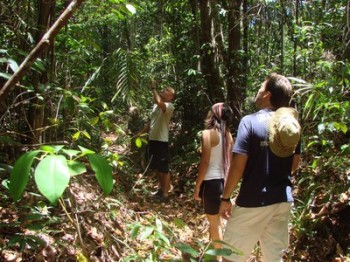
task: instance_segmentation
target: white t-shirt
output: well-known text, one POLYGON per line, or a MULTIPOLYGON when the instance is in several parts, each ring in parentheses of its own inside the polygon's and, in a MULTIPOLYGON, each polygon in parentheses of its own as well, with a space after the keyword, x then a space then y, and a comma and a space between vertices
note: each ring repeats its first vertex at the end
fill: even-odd
POLYGON ((164 112, 155 104, 152 111, 151 116, 151 120, 149 138, 151 140, 155 140, 163 142, 168 142, 169 140, 169 123, 174 111, 174 107, 172 103, 167 102, 165 103, 166 107, 166 111, 164 112))

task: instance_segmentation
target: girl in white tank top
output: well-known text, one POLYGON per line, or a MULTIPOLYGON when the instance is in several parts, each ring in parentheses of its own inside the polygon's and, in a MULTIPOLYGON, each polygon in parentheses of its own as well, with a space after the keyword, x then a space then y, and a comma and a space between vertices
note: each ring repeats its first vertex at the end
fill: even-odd
MULTIPOLYGON (((194 193, 194 197, 195 201, 201 201, 209 223, 209 231, 211 240, 222 240, 222 234, 221 221, 219 213, 220 203, 220 198, 223 191, 224 183, 231 162, 233 139, 228 128, 229 123, 233 117, 233 113, 231 108, 223 103, 216 103, 212 108, 205 121, 205 125, 206 129, 202 131, 202 147, 201 158, 194 193)), ((221 248, 221 243, 213 242, 214 248, 221 248)))
POLYGON ((204 180, 220 179, 224 179, 224 166, 223 159, 222 138, 222 134, 218 132, 216 132, 218 135, 219 139, 219 143, 211 148, 210 157, 207 170, 205 174, 204 180))

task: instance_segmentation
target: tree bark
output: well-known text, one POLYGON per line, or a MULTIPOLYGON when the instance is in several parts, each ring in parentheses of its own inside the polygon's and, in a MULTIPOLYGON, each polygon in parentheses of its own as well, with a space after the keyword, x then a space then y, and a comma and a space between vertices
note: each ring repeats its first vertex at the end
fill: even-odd
POLYGON ((203 76, 206 81, 207 85, 208 94, 212 104, 223 100, 224 98, 223 93, 220 89, 220 82, 219 73, 217 68, 215 64, 215 53, 212 44, 214 41, 212 38, 212 21, 210 5, 208 0, 201 0, 200 3, 201 32, 201 52, 202 64, 201 62, 203 76))
POLYGON ((235 118, 233 123, 234 127, 237 127, 240 119, 241 109, 241 105, 243 100, 244 92, 244 79, 243 66, 244 62, 243 57, 240 53, 241 45, 241 8, 242 0, 236 0, 234 1, 230 1, 229 6, 229 12, 228 17, 229 21, 228 34, 228 40, 229 42, 227 67, 228 69, 227 81, 228 95, 229 103, 233 110, 235 118))
MULTIPOLYGON (((296 37, 295 36, 295 31, 293 36, 294 40, 294 44, 293 49, 294 49, 293 54, 293 75, 296 76, 297 74, 297 53, 298 41, 296 37)), ((299 0, 296 0, 295 7, 295 23, 298 27, 299 25, 299 0)))
POLYGON ((347 4, 346 13, 346 25, 344 29, 343 44, 344 42, 343 59, 347 61, 350 59, 350 0, 349 0, 347 4))
POLYGON ((284 29, 285 23, 285 14, 284 16, 285 10, 284 3, 285 2, 281 1, 281 14, 280 12, 281 17, 280 21, 281 21, 280 27, 281 41, 280 39, 281 47, 280 45, 281 59, 280 58, 281 66, 281 72, 285 73, 284 72, 284 48, 285 44, 284 43, 285 39, 284 35, 285 33, 284 29))
MULTIPOLYGON (((190 0, 189 2, 191 7, 191 11, 194 18, 192 22, 193 23, 192 32, 193 39, 195 50, 195 55, 200 55, 200 37, 198 24, 196 21, 198 13, 198 1, 196 0, 190 0)), ((201 61, 199 58, 196 65, 197 70, 200 71, 201 71, 201 61)))
POLYGON ((66 24, 69 19, 77 9, 85 0, 73 0, 70 4, 56 21, 48 31, 44 35, 40 41, 35 47, 21 64, 16 72, 12 76, 4 85, 0 90, 0 103, 4 101, 4 100, 11 90, 24 75, 34 62, 38 58, 42 52, 44 52, 53 40, 60 30, 66 24))
POLYGON ((225 71, 225 67, 224 69, 225 63, 225 55, 226 51, 224 43, 224 39, 223 26, 222 22, 220 20, 220 10, 219 10, 217 1, 211 1, 210 4, 211 4, 212 20, 212 38, 214 53, 214 57, 215 65, 217 69, 219 76, 219 81, 220 79, 219 85, 220 87, 225 86, 225 90, 227 89, 225 85, 227 83, 222 80, 226 77, 224 75, 225 71))
MULTIPOLYGON (((28 123, 29 125, 31 137, 31 144, 42 143, 42 138, 44 121, 45 117, 45 103, 46 99, 41 99, 37 96, 35 96, 31 103, 27 112, 28 123)), ((37 29, 36 42, 38 43, 42 38, 52 24, 53 20, 55 1, 53 0, 39 0, 38 3, 38 10, 37 29)), ((38 72, 33 72, 32 77, 32 83, 34 90, 36 94, 43 94, 39 87, 41 85, 47 85, 48 81, 48 73, 51 67, 51 64, 48 64, 44 71, 39 74, 38 72)), ((39 56, 41 60, 46 61, 48 58, 54 47, 53 42, 50 42, 50 48, 48 48, 43 52, 39 56)))

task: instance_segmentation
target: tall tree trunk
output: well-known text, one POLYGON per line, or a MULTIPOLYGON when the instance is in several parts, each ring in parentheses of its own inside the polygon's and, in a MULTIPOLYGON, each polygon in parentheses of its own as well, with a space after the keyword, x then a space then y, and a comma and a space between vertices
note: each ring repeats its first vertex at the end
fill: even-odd
MULTIPOLYGON (((220 20, 220 8, 219 10, 218 5, 217 1, 210 1, 210 7, 212 15, 211 14, 212 20, 212 31, 211 29, 212 44, 214 51, 214 62, 219 74, 219 86, 221 87, 226 85, 227 84, 223 80, 225 76, 224 75, 225 69, 224 71, 225 51, 226 53, 224 42, 224 34, 223 30, 222 23, 220 20)), ((226 87, 225 90, 227 89, 226 87)))
POLYGON ((281 56, 281 60, 280 58, 281 66, 281 72, 284 72, 284 43, 285 39, 284 35, 285 17, 284 12, 285 14, 284 1, 285 0, 281 0, 281 8, 280 13, 281 17, 280 22, 281 41, 281 50, 280 48, 281 56))
MULTIPOLYGON (((48 82, 48 71, 50 67, 48 62, 47 70, 40 73, 34 72, 32 76, 32 81, 34 89, 36 95, 29 108, 28 113, 28 120, 30 125, 31 131, 31 143, 42 143, 43 126, 44 122, 45 114, 45 99, 41 99, 40 96, 45 97, 45 95, 40 87, 41 86, 45 87, 48 82)), ((53 20, 52 16, 55 5, 55 0, 39 0, 38 3, 38 19, 37 25, 38 31, 36 37, 36 41, 38 44, 51 25, 53 20)), ((53 48, 53 41, 52 41, 49 48, 44 51, 40 56, 40 59, 43 61, 49 62, 49 58, 50 53, 53 48)))
POLYGON ((228 96, 229 102, 234 112, 235 119, 234 122, 234 127, 238 126, 238 123, 240 119, 241 111, 241 105, 243 100, 245 87, 243 69, 243 58, 240 54, 241 44, 241 11, 240 13, 242 0, 229 1, 228 24, 228 40, 229 44, 228 53, 228 74, 227 78, 228 96))
POLYGON ((200 5, 201 31, 201 44, 202 72, 207 85, 208 94, 211 101, 213 103, 220 101, 223 101, 224 98, 223 93, 220 88, 220 79, 219 75, 218 70, 215 64, 215 54, 212 43, 214 42, 212 38, 212 23, 211 10, 209 0, 202 0, 199 5, 200 5))
POLYGON ((243 48, 244 54, 242 64, 243 62, 242 71, 243 72, 244 72, 241 79, 242 81, 243 86, 246 86, 247 80, 247 72, 249 72, 248 67, 248 30, 249 26, 248 15, 248 7, 247 0, 243 0, 243 4, 242 2, 243 8, 243 12, 242 17, 243 23, 243 41, 242 39, 243 44, 243 48))
POLYGON ((350 0, 349 0, 347 4, 346 13, 346 25, 344 29, 343 41, 344 45, 343 58, 344 60, 349 61, 350 57, 350 0))
MULTIPOLYGON (((293 75, 296 76, 297 74, 297 68, 296 64, 297 56, 297 51, 298 41, 296 37, 294 37, 294 43, 293 50, 294 48, 293 55, 293 75)), ((296 0, 295 7, 295 22, 298 27, 299 25, 299 0, 296 0)))
MULTIPOLYGON (((187 130, 191 130, 193 127, 193 122, 199 122, 203 121, 204 112, 210 104, 209 99, 208 100, 204 90, 207 89, 202 85, 206 85, 201 81, 201 84, 198 82, 201 77, 198 73, 196 75, 186 80, 187 87, 183 91, 182 99, 183 117, 182 119, 183 123, 182 127, 184 131, 187 130), (197 97, 196 102, 202 106, 197 110, 193 110, 193 105, 194 101, 193 99, 195 94, 205 94, 197 97)), ((191 29, 188 33, 190 38, 192 38, 193 46, 192 56, 191 63, 187 68, 192 68, 199 72, 202 72, 202 59, 200 59, 201 53, 201 40, 200 19, 199 0, 189 0, 190 7, 192 16, 191 23, 191 29)))
MULTIPOLYGON (((190 3, 191 9, 194 19, 192 22, 193 22, 192 33, 195 49, 196 53, 194 54, 200 56, 200 38, 198 25, 196 21, 198 13, 198 7, 197 0, 191 0, 189 1, 190 3)), ((198 71, 201 71, 201 60, 198 60, 197 65, 196 67, 198 71)))

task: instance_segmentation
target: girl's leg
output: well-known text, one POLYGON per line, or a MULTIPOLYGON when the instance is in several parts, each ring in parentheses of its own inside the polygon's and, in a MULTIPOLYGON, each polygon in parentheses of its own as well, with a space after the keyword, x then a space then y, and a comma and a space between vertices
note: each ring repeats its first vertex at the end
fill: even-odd
MULTIPOLYGON (((221 220, 220 216, 219 214, 215 215, 211 215, 207 214, 207 216, 209 223, 209 228, 210 238, 212 242, 214 248, 217 249, 222 248, 222 244, 217 242, 215 242, 215 240, 219 240, 222 241, 223 237, 222 233, 221 220)), ((222 259, 220 258, 222 257, 217 257, 218 260, 222 259)))

